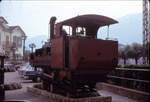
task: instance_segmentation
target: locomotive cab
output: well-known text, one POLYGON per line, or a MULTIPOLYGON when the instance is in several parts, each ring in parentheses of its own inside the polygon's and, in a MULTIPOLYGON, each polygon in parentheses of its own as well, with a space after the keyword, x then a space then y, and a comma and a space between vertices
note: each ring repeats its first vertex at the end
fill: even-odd
MULTIPOLYGON (((113 69, 117 66, 118 54, 118 42, 116 41, 107 39, 107 40, 98 39, 97 36, 97 32, 100 27, 109 25, 117 23, 118 22, 110 18, 98 15, 81 15, 83 16, 78 16, 64 21, 56 24, 55 27, 51 27, 51 28, 55 28, 55 30, 51 32, 51 59, 52 57, 51 63, 51 67, 57 69, 67 69, 74 73, 74 76, 76 76, 76 80, 80 78, 81 82, 88 81, 88 82, 93 80, 94 81, 101 81, 105 79, 104 77, 113 69), (68 32, 64 31, 64 27, 68 27, 68 32)), ((52 22, 50 26, 53 26, 52 22)))

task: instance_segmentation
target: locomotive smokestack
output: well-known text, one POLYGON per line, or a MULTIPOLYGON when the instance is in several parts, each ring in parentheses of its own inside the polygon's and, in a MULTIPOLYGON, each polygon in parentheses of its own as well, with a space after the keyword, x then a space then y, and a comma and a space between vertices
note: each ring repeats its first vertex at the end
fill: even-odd
POLYGON ((56 18, 57 17, 51 17, 49 24, 50 24, 50 39, 53 39, 54 37, 54 31, 55 27, 54 29, 56 18))

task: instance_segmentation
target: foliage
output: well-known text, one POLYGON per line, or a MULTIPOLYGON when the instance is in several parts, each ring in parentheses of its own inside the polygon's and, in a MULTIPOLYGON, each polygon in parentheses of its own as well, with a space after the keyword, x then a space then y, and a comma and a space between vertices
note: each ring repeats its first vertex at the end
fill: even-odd
POLYGON ((129 64, 127 65, 118 65, 118 68, 150 68, 150 65, 146 64, 137 65, 129 64))
POLYGON ((122 48, 119 48, 119 58, 122 58, 124 60, 124 64, 126 64, 126 60, 129 58, 130 46, 128 45, 122 48))
POLYGON ((141 56, 142 58, 143 53, 143 49, 142 45, 137 43, 133 43, 132 45, 127 45, 123 47, 119 48, 119 58, 123 59, 124 60, 124 64, 126 64, 126 60, 130 58, 133 59, 135 59, 136 64, 138 64, 138 60, 141 56))
POLYGON ((142 57, 143 52, 142 54, 143 49, 142 45, 135 43, 134 44, 133 42, 132 47, 130 51, 130 58, 134 58, 137 65, 138 62, 137 62, 140 57, 142 57))
POLYGON ((44 89, 42 88, 42 84, 41 83, 37 83, 36 85, 35 83, 33 87, 40 89, 44 89))
POLYGON ((15 68, 4 68, 4 72, 15 72, 16 71, 15 68))
POLYGON ((20 83, 11 83, 9 84, 5 84, 4 87, 5 90, 10 90, 21 89, 22 87, 20 83))

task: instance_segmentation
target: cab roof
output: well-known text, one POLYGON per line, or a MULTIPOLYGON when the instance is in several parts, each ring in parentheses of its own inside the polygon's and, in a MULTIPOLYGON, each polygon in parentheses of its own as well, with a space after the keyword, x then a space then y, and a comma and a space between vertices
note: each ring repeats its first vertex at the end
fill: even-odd
POLYGON ((96 26, 98 27, 103 26, 114 24, 119 22, 111 18, 105 16, 99 15, 87 14, 89 15, 82 15, 71 18, 63 21, 59 23, 58 24, 70 26, 79 26, 83 27, 96 26))

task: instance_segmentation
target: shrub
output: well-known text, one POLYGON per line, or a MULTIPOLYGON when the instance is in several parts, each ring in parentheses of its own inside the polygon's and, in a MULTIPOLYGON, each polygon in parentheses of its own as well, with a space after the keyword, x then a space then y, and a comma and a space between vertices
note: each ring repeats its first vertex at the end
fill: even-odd
POLYGON ((119 68, 150 68, 150 65, 146 64, 134 65, 131 64, 127 65, 120 65, 116 66, 119 68))
POLYGON ((8 84, 5 84, 4 86, 5 90, 10 90, 21 89, 22 87, 20 83, 12 83, 8 84))
POLYGON ((42 89, 42 84, 40 83, 38 83, 33 86, 34 87, 40 89, 42 89))
POLYGON ((15 68, 4 68, 4 72, 15 72, 16 71, 15 68))

